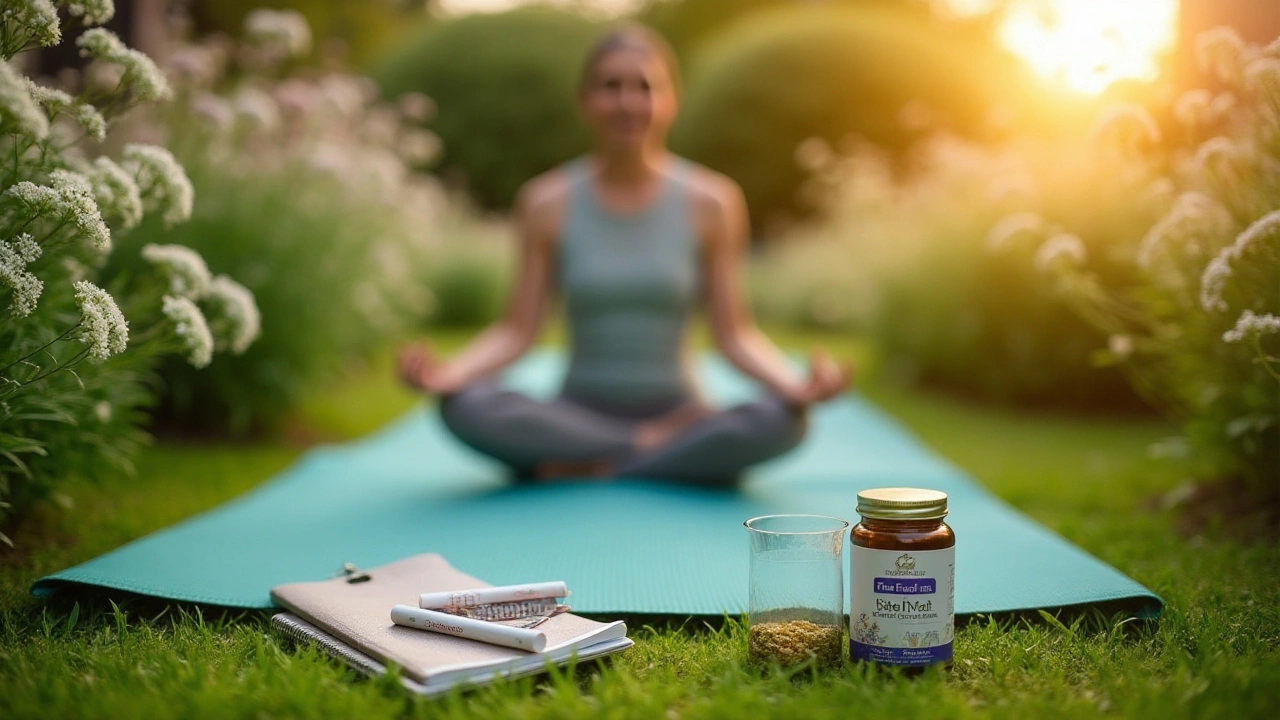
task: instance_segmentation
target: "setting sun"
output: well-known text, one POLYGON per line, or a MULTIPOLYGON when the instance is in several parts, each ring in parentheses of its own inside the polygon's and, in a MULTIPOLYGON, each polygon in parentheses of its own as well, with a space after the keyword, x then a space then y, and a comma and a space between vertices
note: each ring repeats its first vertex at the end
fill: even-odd
MULTIPOLYGON (((1125 79, 1152 80, 1157 74, 1159 56, 1169 49, 1175 40, 1178 9, 1178 0, 1021 0, 1013 2, 998 32, 1002 44, 1026 61, 1040 76, 1059 81, 1074 90, 1092 94, 1099 93, 1115 81, 1125 79)), ((973 4, 958 0, 957 5, 973 4)))

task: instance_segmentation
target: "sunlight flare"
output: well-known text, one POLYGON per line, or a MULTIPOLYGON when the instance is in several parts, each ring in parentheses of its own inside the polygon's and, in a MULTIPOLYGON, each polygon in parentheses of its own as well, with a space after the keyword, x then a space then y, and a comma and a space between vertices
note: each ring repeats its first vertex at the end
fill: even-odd
MULTIPOLYGON (((1074 90, 1090 94, 1100 93, 1113 83, 1123 79, 1152 80, 1158 75, 1160 57, 1171 48, 1177 36, 1178 0, 1012 0, 997 32, 1003 45, 1022 59, 1040 76, 1057 81, 1074 90)), ((953 11, 963 15, 991 8, 991 0, 946 0, 953 11)))

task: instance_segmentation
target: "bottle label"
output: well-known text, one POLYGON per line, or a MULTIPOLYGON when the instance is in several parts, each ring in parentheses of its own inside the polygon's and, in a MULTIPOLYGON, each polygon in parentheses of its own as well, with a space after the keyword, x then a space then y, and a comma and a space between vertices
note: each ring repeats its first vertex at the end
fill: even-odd
POLYGON ((853 660, 873 661, 888 665, 926 665, 951 661, 954 635, 954 548, 920 551, 882 550, 853 546, 850 559, 850 655, 853 660))

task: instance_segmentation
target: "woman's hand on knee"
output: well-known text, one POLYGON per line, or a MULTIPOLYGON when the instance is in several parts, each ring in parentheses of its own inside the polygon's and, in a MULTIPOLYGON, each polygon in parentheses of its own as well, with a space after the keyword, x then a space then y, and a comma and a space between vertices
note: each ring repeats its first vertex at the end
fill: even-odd
POLYGON ((826 401, 843 393, 848 387, 851 376, 851 367, 838 363, 825 351, 815 348, 811 353, 809 359, 809 375, 797 386, 788 389, 782 393, 784 399, 794 406, 805 406, 826 401))
POLYGON ((398 373, 402 381, 411 387, 438 395, 447 395, 460 389, 465 383, 449 372, 447 364, 439 360, 426 343, 419 343, 406 347, 400 351, 398 359, 398 373))

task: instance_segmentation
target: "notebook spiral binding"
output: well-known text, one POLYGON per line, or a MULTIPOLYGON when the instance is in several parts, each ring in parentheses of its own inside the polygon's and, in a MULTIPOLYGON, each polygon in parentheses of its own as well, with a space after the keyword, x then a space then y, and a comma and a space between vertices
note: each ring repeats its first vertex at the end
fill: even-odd
POLYGON ((349 646, 336 640, 293 615, 286 613, 278 613, 271 618, 275 626, 294 640, 318 645, 326 652, 346 662, 359 671, 370 676, 376 676, 385 672, 385 667, 368 656, 353 649, 349 646))

